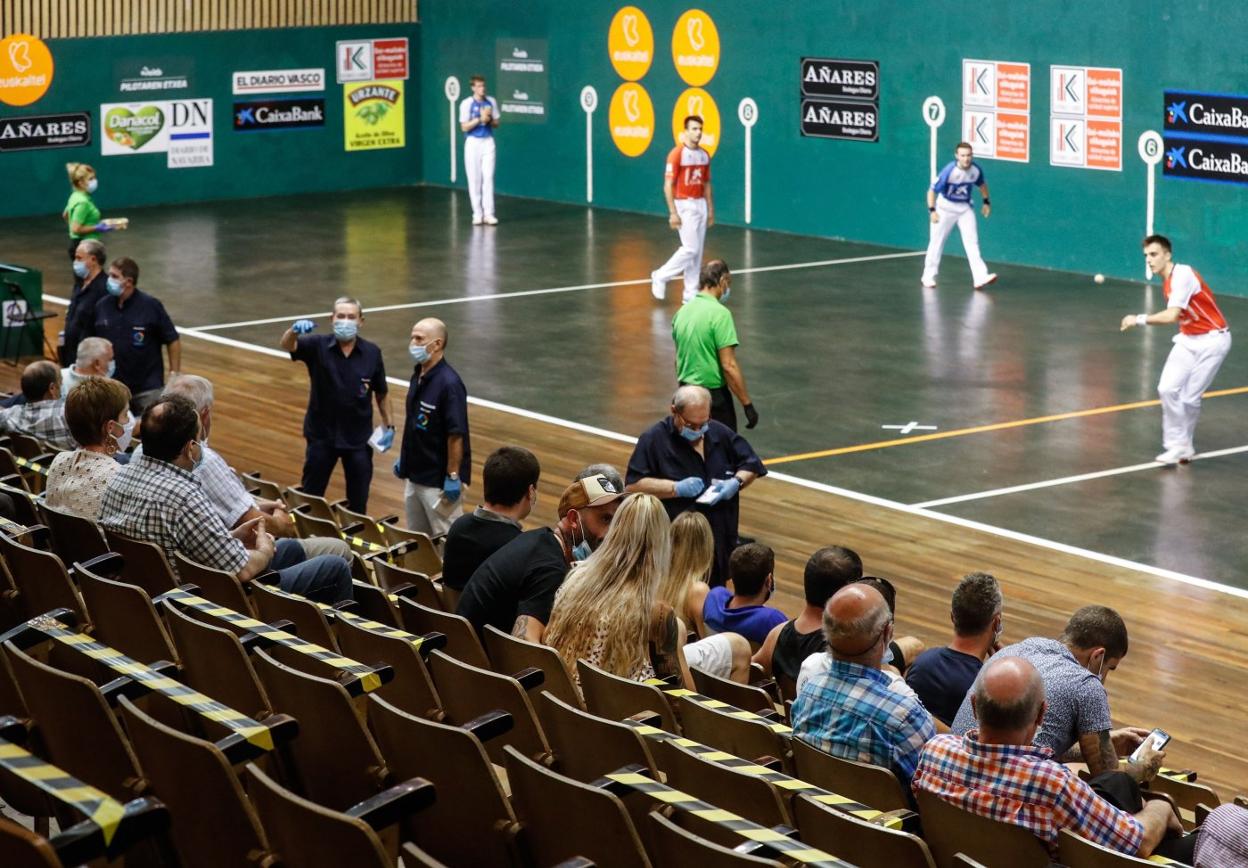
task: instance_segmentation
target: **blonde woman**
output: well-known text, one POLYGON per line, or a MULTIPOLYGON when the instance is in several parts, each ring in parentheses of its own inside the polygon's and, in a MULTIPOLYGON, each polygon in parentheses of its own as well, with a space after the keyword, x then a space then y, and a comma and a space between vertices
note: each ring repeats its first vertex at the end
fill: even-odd
POLYGON ((692 689, 692 681, 682 655, 683 634, 673 608, 657 599, 660 579, 668 572, 670 559, 670 524, 661 502, 649 494, 632 494, 623 500, 601 545, 586 559, 571 569, 558 592, 542 641, 557 650, 575 674, 577 659, 583 659, 615 675, 636 680, 680 674, 684 686, 692 689))
POLYGON ((68 254, 72 263, 75 259, 78 245, 81 240, 88 238, 98 240, 99 234, 114 230, 113 224, 102 221, 100 211, 91 198, 99 185, 94 168, 84 163, 66 163, 66 169, 72 190, 62 215, 67 224, 69 236, 68 254))

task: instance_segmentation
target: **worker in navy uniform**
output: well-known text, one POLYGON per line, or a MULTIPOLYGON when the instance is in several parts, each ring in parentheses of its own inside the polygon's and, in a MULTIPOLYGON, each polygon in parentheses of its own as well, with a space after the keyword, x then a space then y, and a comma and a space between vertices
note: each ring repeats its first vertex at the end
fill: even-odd
POLYGON ((357 336, 364 319, 359 301, 344 296, 333 303, 332 335, 311 335, 316 323, 309 319, 298 320, 281 336, 280 347, 290 353, 292 360, 304 362, 309 372, 310 392, 303 433, 307 444, 302 477, 302 490, 309 494, 323 496, 336 463, 342 461, 349 510, 366 514, 373 467, 372 451, 369 441, 373 426, 372 404, 375 400, 384 428, 377 446, 384 452, 394 441, 384 362, 378 345, 357 336))

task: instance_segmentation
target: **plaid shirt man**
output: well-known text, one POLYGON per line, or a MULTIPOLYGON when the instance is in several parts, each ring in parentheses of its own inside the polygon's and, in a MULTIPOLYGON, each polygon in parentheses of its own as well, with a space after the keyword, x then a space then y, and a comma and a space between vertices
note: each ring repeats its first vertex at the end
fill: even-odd
POLYGON ((0 432, 23 434, 32 436, 59 449, 66 450, 74 450, 79 446, 71 435, 64 413, 65 402, 64 397, 18 405, 0 410, 0 432))
MULTIPOLYGON (((223 457, 213 449, 201 443, 204 459, 192 473, 194 478, 200 485, 208 501, 221 517, 227 528, 233 528, 248 510, 255 506, 255 499, 248 492, 223 457)), ((136 457, 142 454, 142 444, 133 452, 136 457)))
POLYGON ((235 574, 247 563, 248 555, 242 542, 233 537, 191 473, 169 462, 140 455, 118 471, 105 491, 101 502, 100 523, 130 537, 155 543, 163 549, 171 565, 175 564, 173 554, 177 552, 200 564, 235 574))
POLYGON ((1033 832, 1047 847, 1056 860, 1059 830, 1068 829, 1087 839, 1118 852, 1137 855, 1144 839, 1144 828, 1136 818, 1097 796, 1090 786, 1054 759, 1050 749, 1033 745, 988 744, 979 742, 977 729, 960 736, 949 734, 936 736, 924 748, 912 784, 915 792, 926 791, 963 809, 988 818, 1021 826, 1033 832))
POLYGON ((936 732, 931 716, 916 698, 892 691, 889 676, 880 670, 854 663, 832 659, 829 670, 813 677, 804 685, 795 702, 792 711, 794 734, 823 751, 842 758, 889 768, 908 783, 914 772, 921 748, 936 732))

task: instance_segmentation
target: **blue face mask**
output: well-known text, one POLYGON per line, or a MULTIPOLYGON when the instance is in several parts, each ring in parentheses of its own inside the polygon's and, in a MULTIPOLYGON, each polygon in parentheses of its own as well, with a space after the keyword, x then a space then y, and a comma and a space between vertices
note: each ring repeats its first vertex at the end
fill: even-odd
POLYGON ((106 376, 108 378, 113 378, 116 369, 116 365, 115 360, 110 360, 107 367, 106 376))
POLYGON ((699 428, 693 428, 687 425, 680 432, 682 437, 691 442, 697 442, 705 434, 709 427, 709 424, 705 424, 699 428))
POLYGON ((351 341, 356 337, 358 330, 358 322, 350 320, 335 320, 333 323, 333 329, 335 336, 339 341, 344 342, 351 341))
POLYGON ((193 473, 199 470, 203 464, 204 458, 204 445, 202 441, 196 441, 198 448, 198 456, 194 461, 191 470, 193 473))
POLYGON ((427 346, 421 345, 409 345, 409 352, 413 361, 418 365, 423 364, 428 361, 431 355, 427 346))
POLYGON ((108 277, 106 289, 109 294, 116 297, 121 295, 123 291, 123 286, 121 281, 114 278, 108 277))
POLYGON ((726 287, 720 298, 721 303, 728 301, 731 293, 731 287, 726 287))
POLYGON ((582 541, 576 544, 572 549, 572 557, 574 561, 582 561, 588 559, 593 551, 584 532, 583 526, 581 527, 582 541))
POLYGON ((87 265, 83 262, 75 260, 72 264, 72 268, 73 272, 78 278, 83 279, 87 278, 88 270, 87 265))
POLYGON ((881 661, 881 665, 890 665, 894 658, 891 643, 885 647, 884 654, 881 661))
POLYGON ((90 178, 87 182, 85 186, 86 190, 89 194, 93 194, 98 188, 98 179, 94 178, 90 178))

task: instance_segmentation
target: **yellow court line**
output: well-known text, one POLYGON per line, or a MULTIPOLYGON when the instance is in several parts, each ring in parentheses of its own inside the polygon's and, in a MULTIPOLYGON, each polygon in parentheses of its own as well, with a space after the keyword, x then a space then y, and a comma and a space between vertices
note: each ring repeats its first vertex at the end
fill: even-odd
MULTIPOLYGON (((878 441, 850 446, 812 452, 794 454, 777 458, 765 459, 766 466, 867 451, 987 432, 1010 429, 1044 423, 1150 407, 1160 406, 1159 399, 1134 402, 1012 421, 984 425, 882 441, 878 441)), ((1248 393, 1248 386, 1205 392, 1202 398, 1213 398, 1248 393)))

